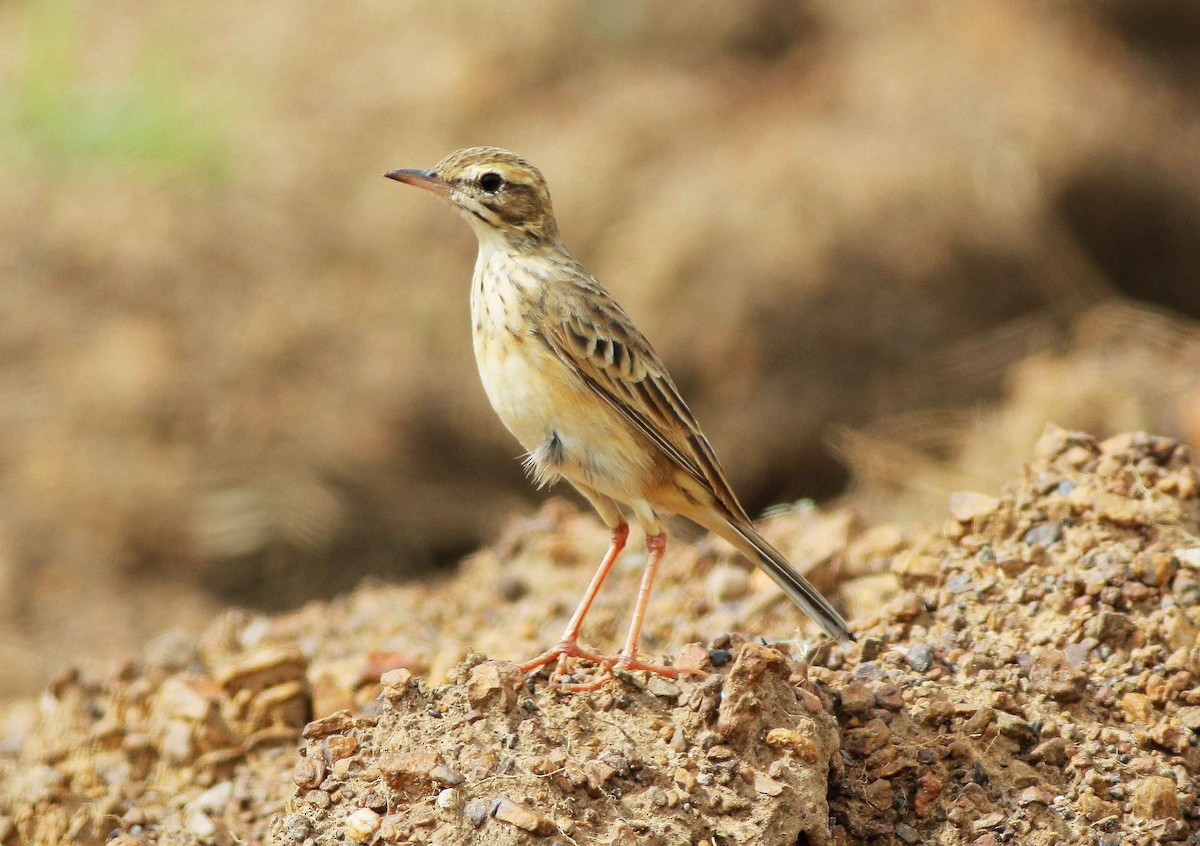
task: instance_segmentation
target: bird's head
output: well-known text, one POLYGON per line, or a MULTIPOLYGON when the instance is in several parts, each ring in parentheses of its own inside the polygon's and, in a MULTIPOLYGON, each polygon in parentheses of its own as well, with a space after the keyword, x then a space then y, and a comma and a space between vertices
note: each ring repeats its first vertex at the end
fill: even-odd
POLYGON ((431 191, 447 200, 471 223, 481 241, 491 241, 499 237, 513 247, 527 249, 558 243, 559 235, 547 186, 539 170, 533 165, 512 152, 494 147, 473 147, 450 153, 430 170, 400 169, 383 174, 389 178, 431 191))

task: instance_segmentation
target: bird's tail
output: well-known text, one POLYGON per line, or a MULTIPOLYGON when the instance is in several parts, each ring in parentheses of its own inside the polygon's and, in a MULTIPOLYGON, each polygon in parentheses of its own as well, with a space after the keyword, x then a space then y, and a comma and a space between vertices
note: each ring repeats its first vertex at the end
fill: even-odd
POLYGON ((841 615, 824 596, 790 565, 784 556, 769 543, 749 524, 722 519, 705 526, 728 541, 740 552, 766 572, 790 598, 797 605, 831 637, 844 646, 856 640, 853 633, 841 615))

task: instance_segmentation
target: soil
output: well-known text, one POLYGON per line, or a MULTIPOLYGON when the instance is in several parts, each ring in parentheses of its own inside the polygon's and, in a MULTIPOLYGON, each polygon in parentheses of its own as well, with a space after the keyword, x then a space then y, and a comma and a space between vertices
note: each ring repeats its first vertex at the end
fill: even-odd
MULTIPOLYGON (((760 573, 745 571, 731 551, 709 540, 672 546, 643 639, 646 652, 707 673, 674 681, 626 673, 592 692, 566 693, 541 673, 523 679, 512 663, 553 642, 606 541, 595 519, 560 502, 510 526, 504 538, 440 581, 403 587, 371 585, 283 616, 224 614, 197 639, 170 632, 107 674, 67 673, 36 700, 13 703, 0 712, 0 844, 198 843, 665 844, 1136 844, 1199 841, 1200 621, 1200 480, 1185 447, 1168 438, 1131 433, 1104 440, 1052 428, 1041 439, 1035 459, 998 496, 958 491, 940 529, 858 524, 850 512, 797 507, 765 520, 764 532, 849 609, 860 640, 847 651, 821 642, 760 573)), ((615 647, 643 560, 630 552, 597 602, 584 636, 599 649, 615 647)), ((594 667, 572 666, 576 682, 594 677, 594 667)))

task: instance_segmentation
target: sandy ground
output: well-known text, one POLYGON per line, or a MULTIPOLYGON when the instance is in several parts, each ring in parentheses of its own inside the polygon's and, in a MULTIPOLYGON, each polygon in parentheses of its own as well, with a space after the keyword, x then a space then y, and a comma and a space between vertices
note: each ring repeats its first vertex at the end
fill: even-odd
MULTIPOLYGON (((997 497, 969 491, 953 495, 945 525, 935 531, 891 525, 859 526, 848 512, 790 511, 766 521, 765 532, 848 607, 860 638, 855 648, 822 648, 768 582, 708 541, 675 544, 651 609, 646 652, 708 673, 675 681, 624 674, 594 692, 564 693, 541 674, 522 679, 511 663, 552 642, 605 540, 593 519, 559 503, 510 526, 502 544, 481 551, 440 583, 407 587, 364 586, 346 596, 277 617, 228 614, 195 640, 170 632, 103 677, 71 672, 56 680, 42 697, 5 708, 0 763, 0 843, 331 844, 335 843, 952 844, 1146 844, 1200 839, 1196 776, 1200 768, 1200 649, 1196 645, 1200 572, 1198 476, 1184 447, 1169 439, 1129 434, 1102 441, 1052 428, 1041 439, 1035 460, 997 497)), ((639 573, 632 553, 600 597, 584 636, 600 650, 613 650, 639 573)), ((595 667, 571 667, 577 680, 594 676, 595 667)))

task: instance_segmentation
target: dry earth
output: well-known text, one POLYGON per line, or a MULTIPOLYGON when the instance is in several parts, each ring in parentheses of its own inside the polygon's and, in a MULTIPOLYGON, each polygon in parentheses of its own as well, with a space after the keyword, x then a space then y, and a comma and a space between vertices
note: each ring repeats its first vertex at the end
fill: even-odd
MULTIPOLYGON (((1200 650, 1196 643, 1200 591, 1200 501, 1186 446, 1135 433, 1102 441, 1053 428, 1039 442, 1037 458, 997 497, 964 491, 951 497, 949 518, 938 532, 884 525, 862 528, 846 513, 796 509, 769 519, 765 531, 832 590, 838 583, 861 638, 853 650, 808 649, 795 614, 766 582, 709 541, 675 547, 653 606, 645 647, 709 669, 708 677, 674 682, 628 674, 595 692, 564 695, 541 676, 522 680, 510 664, 553 638, 605 539, 591 519, 559 504, 510 527, 504 542, 474 556, 454 575, 432 585, 367 587, 278 618, 227 614, 195 641, 170 633, 103 678, 73 672, 55 681, 41 698, 5 709, 0 760, 0 844, 149 843, 727 844, 1133 844, 1200 840, 1196 776, 1200 769, 1200 650)), ((587 637, 606 648, 614 643, 638 574, 633 554, 598 601, 587 637)))

